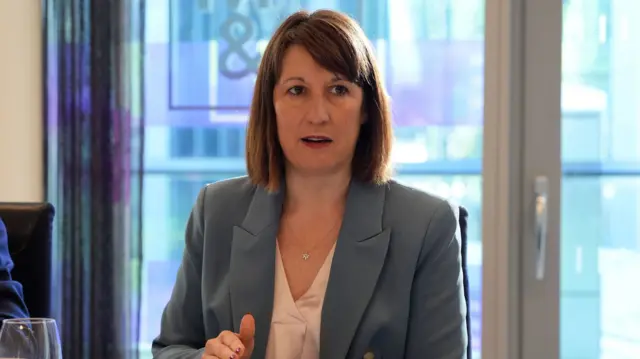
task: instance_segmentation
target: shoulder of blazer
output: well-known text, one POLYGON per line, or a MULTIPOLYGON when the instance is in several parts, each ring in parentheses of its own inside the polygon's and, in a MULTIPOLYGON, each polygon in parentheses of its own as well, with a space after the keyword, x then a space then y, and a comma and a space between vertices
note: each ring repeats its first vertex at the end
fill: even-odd
POLYGON ((203 206, 205 213, 219 209, 229 210, 232 207, 237 207, 240 203, 245 202, 249 204, 256 190, 256 185, 252 184, 248 176, 242 176, 222 180, 212 183, 207 184, 203 190, 203 206))
POLYGON ((387 193, 385 197, 385 215, 387 224, 393 226, 399 225, 411 230, 412 233, 420 233, 424 235, 429 227, 433 224, 454 228, 457 226, 458 206, 441 197, 413 187, 401 184, 395 181, 389 181, 387 188, 387 193))
POLYGON ((239 224, 245 216, 257 187, 251 181, 247 176, 242 176, 223 180, 213 183, 207 184, 201 192, 202 202, 202 213, 205 223, 217 222, 223 220, 228 223, 239 224))
POLYGON ((13 266, 8 245, 8 237, 7 230, 1 218, 0 219, 0 271, 10 271, 13 266))
POLYGON ((386 200, 392 206, 401 205, 404 207, 403 212, 411 212, 427 216, 446 203, 453 211, 457 206, 442 197, 420 189, 399 183, 393 180, 388 183, 387 189, 386 200))
POLYGON ((205 187, 206 196, 205 200, 205 206, 212 203, 207 203, 206 201, 215 198, 218 202, 222 200, 231 200, 248 195, 252 196, 255 191, 256 187, 251 181, 248 176, 242 176, 238 177, 230 178, 207 184, 205 187))

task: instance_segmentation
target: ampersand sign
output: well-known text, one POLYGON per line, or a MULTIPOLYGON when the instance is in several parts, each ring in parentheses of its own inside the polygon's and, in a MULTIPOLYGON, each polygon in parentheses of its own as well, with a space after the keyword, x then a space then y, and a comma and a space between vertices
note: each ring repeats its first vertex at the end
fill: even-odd
POLYGON ((257 71, 260 60, 260 54, 250 55, 243 45, 252 38, 256 31, 256 27, 250 17, 240 13, 236 10, 238 5, 238 0, 230 0, 229 5, 232 9, 229 15, 221 27, 221 36, 226 40, 227 46, 220 55, 219 60, 219 71, 224 76, 233 79, 239 79, 257 71), (241 69, 231 69, 229 66, 229 60, 233 55, 238 60, 243 62, 241 69))

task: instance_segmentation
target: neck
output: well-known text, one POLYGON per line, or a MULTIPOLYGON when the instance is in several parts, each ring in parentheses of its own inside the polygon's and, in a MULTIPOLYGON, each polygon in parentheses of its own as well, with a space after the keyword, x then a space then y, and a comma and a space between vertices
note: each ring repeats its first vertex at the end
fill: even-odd
POLYGON ((351 178, 350 172, 344 172, 332 174, 325 176, 308 176, 292 171, 285 172, 286 186, 285 207, 288 212, 296 212, 302 208, 306 212, 310 212, 318 214, 332 212, 344 206, 351 178))

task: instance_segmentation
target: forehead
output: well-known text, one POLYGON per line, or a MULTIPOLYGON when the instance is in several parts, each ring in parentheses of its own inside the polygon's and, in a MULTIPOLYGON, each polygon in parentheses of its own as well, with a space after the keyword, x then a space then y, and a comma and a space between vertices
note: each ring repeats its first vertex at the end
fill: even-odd
POLYGON ((286 50, 282 59, 281 70, 281 74, 280 79, 295 76, 306 78, 320 75, 324 75, 334 77, 333 73, 320 65, 304 47, 299 45, 293 45, 286 50))

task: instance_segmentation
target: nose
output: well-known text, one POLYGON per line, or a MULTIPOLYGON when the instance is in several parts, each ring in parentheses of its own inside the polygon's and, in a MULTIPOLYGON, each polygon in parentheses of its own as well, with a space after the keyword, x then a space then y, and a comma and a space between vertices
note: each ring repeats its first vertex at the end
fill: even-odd
POLYGON ((321 96, 316 96, 318 97, 311 98, 308 104, 308 110, 306 113, 306 120, 311 124, 322 124, 328 122, 330 118, 329 112, 327 107, 328 105, 325 98, 321 96))

